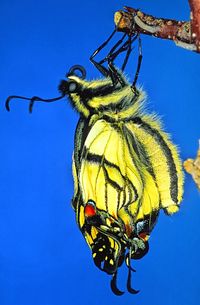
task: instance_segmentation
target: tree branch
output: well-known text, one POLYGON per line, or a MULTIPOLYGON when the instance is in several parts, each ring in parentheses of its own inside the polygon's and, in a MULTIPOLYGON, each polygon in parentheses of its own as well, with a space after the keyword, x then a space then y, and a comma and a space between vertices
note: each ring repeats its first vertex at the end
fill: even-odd
POLYGON ((191 11, 190 17, 191 21, 192 36, 195 38, 195 44, 197 48, 197 51, 200 52, 200 0, 189 0, 189 3, 191 11))
POLYGON ((164 39, 174 40, 175 44, 186 49, 200 53, 200 0, 189 0, 191 10, 190 17, 190 21, 179 21, 170 19, 158 18, 151 15, 146 14, 137 9, 132 8, 128 7, 124 7, 125 11, 121 10, 116 12, 114 17, 114 21, 117 27, 118 31, 125 32, 129 34, 134 33, 140 33, 164 39))

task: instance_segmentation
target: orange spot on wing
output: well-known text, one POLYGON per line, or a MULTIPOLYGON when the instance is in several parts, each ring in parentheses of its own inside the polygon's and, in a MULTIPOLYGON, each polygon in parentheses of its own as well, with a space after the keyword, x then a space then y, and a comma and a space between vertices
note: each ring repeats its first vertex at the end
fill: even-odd
POLYGON ((145 232, 141 232, 139 235, 139 237, 145 241, 147 241, 149 237, 149 236, 150 235, 145 232))

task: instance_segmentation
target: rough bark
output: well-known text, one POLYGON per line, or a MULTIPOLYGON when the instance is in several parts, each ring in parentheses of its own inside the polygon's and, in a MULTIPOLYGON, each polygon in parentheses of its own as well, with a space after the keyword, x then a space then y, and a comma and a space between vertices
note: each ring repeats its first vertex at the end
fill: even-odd
POLYGON ((114 21, 117 27, 118 31, 129 33, 127 34, 138 33, 145 34, 164 39, 168 39, 174 41, 176 45, 177 45, 186 49, 200 53, 200 0, 189 0, 190 8, 191 9, 189 21, 179 21, 170 19, 158 18, 140 11, 140 10, 134 8, 126 7, 122 10, 116 12, 115 14, 114 21))

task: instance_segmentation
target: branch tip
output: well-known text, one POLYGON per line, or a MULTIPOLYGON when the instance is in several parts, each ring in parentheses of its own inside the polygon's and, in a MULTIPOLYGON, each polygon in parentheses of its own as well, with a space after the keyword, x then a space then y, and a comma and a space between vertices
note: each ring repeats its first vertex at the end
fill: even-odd
POLYGON ((145 13, 137 9, 125 6, 124 10, 120 10, 115 13, 114 17, 114 21, 118 31, 122 32, 126 32, 128 34, 140 33, 164 39, 173 40, 177 46, 183 47, 183 48, 200 53, 200 0, 189 0, 191 5, 191 21, 179 21, 171 19, 157 18, 151 15, 145 13), (198 2, 198 5, 194 4, 198 2))

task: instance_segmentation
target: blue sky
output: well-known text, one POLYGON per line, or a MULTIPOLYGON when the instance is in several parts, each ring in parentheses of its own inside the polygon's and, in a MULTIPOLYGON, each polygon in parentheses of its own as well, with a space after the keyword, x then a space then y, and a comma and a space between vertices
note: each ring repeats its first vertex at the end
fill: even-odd
MULTIPOLYGON (((151 303, 155 305, 195 305, 200 303, 199 259, 200 243, 199 217, 200 213, 200 196, 191 178, 186 175, 184 199, 179 213, 169 218, 162 213, 151 237, 149 254, 141 260, 134 263, 137 273, 133 276, 134 288, 142 290, 136 297, 127 293, 121 297, 113 295, 109 287, 110 278, 95 267, 89 250, 75 222, 75 216, 70 203, 73 193, 73 184, 71 172, 71 157, 73 149, 73 138, 78 116, 71 108, 66 99, 52 104, 39 103, 35 105, 32 116, 28 112, 28 102, 19 100, 12 101, 10 114, 4 110, 4 102, 9 94, 29 96, 37 95, 46 98, 58 96, 57 85, 72 65, 81 64, 87 69, 87 79, 99 78, 99 72, 89 63, 89 56, 108 36, 113 29, 113 13, 124 5, 137 7, 156 16, 185 20, 189 18, 189 9, 187 1, 137 0, 118 1, 104 0, 99 1, 29 0, 0 0, 0 35, 1 39, 0 56, 0 81, 1 85, 0 96, 1 147, 0 152, 1 167, 0 176, 0 305, 93 305, 126 304, 145 305, 151 303)), ((139 81, 148 95, 148 110, 160 113, 166 129, 172 136, 173 141, 178 145, 182 159, 195 156, 200 135, 199 119, 200 115, 199 89, 200 85, 200 55, 177 47, 171 42, 142 36, 143 60, 139 81)), ((134 76, 135 61, 134 56, 130 59, 126 72, 130 79, 134 76)), ((125 267, 120 270, 119 280, 121 288, 125 286, 127 271, 125 267)))

